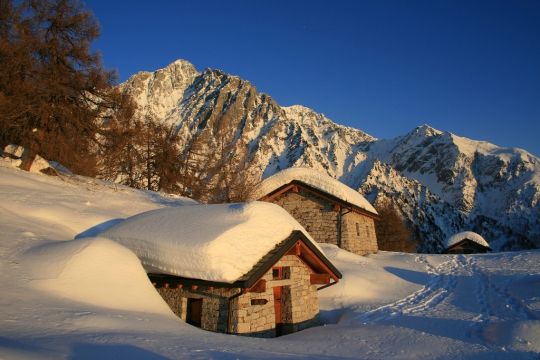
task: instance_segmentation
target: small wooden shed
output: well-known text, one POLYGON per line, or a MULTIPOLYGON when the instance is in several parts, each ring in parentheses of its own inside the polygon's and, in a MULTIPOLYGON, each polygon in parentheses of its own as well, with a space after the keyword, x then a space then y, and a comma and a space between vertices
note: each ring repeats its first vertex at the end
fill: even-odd
POLYGON ((289 212, 309 233, 317 242, 333 244, 348 251, 361 255, 377 252, 378 248, 374 221, 378 219, 378 214, 371 204, 358 192, 335 179, 312 169, 302 168, 290 168, 270 176, 261 183, 254 196, 258 200, 270 202, 279 205, 289 212))
POLYGON ((443 253, 452 254, 461 254, 484 253, 492 251, 487 241, 480 235, 474 232, 470 231, 465 231, 454 235, 448 238, 445 243, 445 248, 443 253))
POLYGON ((212 331, 261 337, 273 337, 297 331, 318 324, 318 291, 336 283, 342 275, 298 223, 287 213, 276 205, 258 202, 246 204, 196 205, 156 210, 129 219, 101 234, 116 241, 131 249, 139 256, 154 286, 176 315, 195 326, 212 331))

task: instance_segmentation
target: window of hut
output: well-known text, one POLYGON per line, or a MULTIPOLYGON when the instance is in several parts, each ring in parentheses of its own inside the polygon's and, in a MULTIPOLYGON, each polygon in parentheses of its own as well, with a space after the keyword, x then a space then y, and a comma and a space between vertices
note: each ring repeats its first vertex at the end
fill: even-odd
POLYGON ((274 267, 272 270, 272 279, 275 280, 290 279, 291 272, 290 267, 274 267))

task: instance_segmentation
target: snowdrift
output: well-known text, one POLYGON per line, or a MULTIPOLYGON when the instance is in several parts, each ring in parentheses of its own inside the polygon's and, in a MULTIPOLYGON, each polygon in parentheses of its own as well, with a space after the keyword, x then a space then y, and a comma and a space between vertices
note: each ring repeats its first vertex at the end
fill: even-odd
POLYGON ((128 249, 110 240, 101 238, 90 238, 82 240, 68 241, 46 245, 31 249, 23 258, 23 265, 32 281, 31 286, 57 297, 84 303, 94 306, 106 308, 171 315, 171 311, 152 286, 138 258, 128 249))

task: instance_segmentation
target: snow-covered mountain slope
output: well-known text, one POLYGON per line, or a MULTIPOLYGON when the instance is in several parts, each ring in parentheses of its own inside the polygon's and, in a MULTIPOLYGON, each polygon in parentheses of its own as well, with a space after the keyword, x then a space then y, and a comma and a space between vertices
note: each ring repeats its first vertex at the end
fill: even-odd
POLYGON ((178 60, 168 65, 166 68, 151 72, 143 71, 136 74, 120 86, 122 90, 131 95, 135 101, 137 105, 139 113, 144 116, 146 115, 166 119, 172 110, 178 106, 183 97, 185 89, 192 83, 195 77, 199 74, 192 64, 183 60, 178 60))
MULTIPOLYGON (((472 229, 484 235, 496 249, 503 247, 540 245, 540 160, 532 155, 521 149, 499 147, 489 143, 467 139, 423 125, 415 129, 406 135, 395 139, 378 141, 371 149, 371 158, 376 159, 396 170, 401 176, 415 180, 424 186, 437 197, 437 201, 429 201, 431 208, 441 203, 451 205, 443 212, 454 221, 450 225, 447 218, 439 220, 446 225, 438 227, 448 236, 461 230, 472 229), (505 243, 498 239, 512 239, 505 243), (452 218, 463 219, 457 222, 452 218)), ((423 200, 417 197, 417 201, 412 200, 414 204, 423 200)), ((424 209, 428 208, 419 204, 424 209)))
POLYGON ((537 359, 540 349, 540 250, 464 256, 408 254, 385 252, 364 257, 355 255, 331 245, 322 245, 324 252, 344 275, 337 285, 319 291, 323 325, 275 339, 260 339, 207 332, 189 325, 175 317, 153 288, 138 259, 125 247, 106 239, 89 237, 82 238, 138 212, 169 206, 188 206, 193 202, 152 192, 140 191, 81 177, 53 177, 0 167, 0 323, 0 359, 21 359, 359 359, 537 359))
POLYGON ((404 176, 388 164, 375 160, 368 174, 361 178, 360 191, 366 195, 367 199, 376 204, 380 204, 390 201, 409 222, 413 224, 418 238, 423 239, 422 248, 423 252, 438 253, 444 249, 440 239, 445 239, 446 234, 453 230, 464 227, 465 217, 454 207, 444 201, 427 187, 418 181, 404 176))
POLYGON ((238 152, 247 151, 265 177, 279 170, 293 166, 307 166, 317 168, 335 174, 342 174, 345 170, 341 167, 345 162, 346 156, 356 144, 361 144, 375 140, 361 131, 337 125, 322 115, 301 106, 282 108, 268 95, 257 92, 256 88, 249 82, 216 70, 207 69, 187 88, 182 102, 165 121, 177 123, 178 129, 186 147, 194 136, 201 136, 207 138, 209 148, 214 149, 221 140, 235 144, 238 152))
POLYGON ((180 147, 188 149, 195 138, 204 140, 209 150, 214 152, 220 141, 232 143, 236 153, 244 153, 263 179, 282 169, 295 166, 312 167, 340 180, 352 187, 370 195, 370 201, 381 201, 385 198, 400 206, 402 214, 421 240, 419 251, 434 251, 440 249, 445 238, 457 232, 471 230, 482 234, 495 249, 540 247, 540 160, 522 149, 504 148, 484 142, 471 140, 424 125, 399 138, 379 140, 359 130, 339 125, 323 115, 303 106, 280 107, 270 96, 258 92, 250 82, 217 70, 207 69, 199 74, 192 65, 180 59, 165 68, 152 73, 138 73, 121 86, 134 95, 142 111, 150 107, 157 120, 176 125, 181 139, 180 147))

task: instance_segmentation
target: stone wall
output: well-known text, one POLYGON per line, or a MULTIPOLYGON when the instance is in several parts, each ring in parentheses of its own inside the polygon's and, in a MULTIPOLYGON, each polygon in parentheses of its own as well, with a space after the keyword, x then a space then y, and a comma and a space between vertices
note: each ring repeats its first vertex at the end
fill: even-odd
POLYGON ((169 306, 173 312, 175 314, 179 317, 185 321, 187 318, 187 298, 180 295, 184 293, 181 289, 174 289, 168 288, 160 287, 156 289, 157 291, 169 306))
POLYGON ((202 306, 201 328, 205 330, 220 332, 227 332, 228 308, 228 298, 239 292, 239 289, 212 289, 205 287, 200 287, 196 290, 174 288, 176 289, 160 287, 157 290, 175 314, 186 322, 187 320, 187 310, 188 298, 199 299, 203 299, 202 306))
POLYGON ((284 332, 287 333, 297 331, 317 324, 319 309, 317 286, 309 284, 311 271, 296 255, 286 255, 273 266, 287 268, 288 279, 274 280, 271 269, 262 276, 266 283, 266 290, 261 293, 250 292, 234 297, 241 289, 215 289, 202 286, 194 290, 190 288, 172 288, 158 287, 157 290, 177 316, 187 322, 187 310, 188 298, 203 299, 202 308, 201 328, 206 330, 220 332, 229 332, 258 337, 275 337, 276 320, 274 308, 274 298, 273 287, 282 286, 283 305, 282 320, 285 325, 284 332), (266 300, 266 304, 252 304, 252 300, 266 300), (229 312, 229 302, 230 304, 230 320, 228 320, 229 312))
POLYGON ((290 287, 290 292, 292 308, 292 317, 293 331, 297 331, 318 323, 319 303, 317 289, 318 285, 311 285, 310 278, 311 270, 296 256, 290 255, 283 258, 280 262, 285 266, 290 266, 292 274, 291 277, 298 280, 293 283, 290 287))
POLYGON ((342 216, 342 248, 357 254, 362 255, 373 253, 378 251, 378 247, 375 228, 375 224, 373 219, 364 215, 354 212, 350 212, 342 216))
POLYGON ((290 213, 307 231, 317 242, 324 243, 336 244, 337 240, 337 224, 338 214, 334 209, 333 205, 326 200, 320 198, 315 196, 311 193, 300 188, 300 192, 296 193, 291 191, 285 193, 273 199, 272 202, 282 207, 290 213))
POLYGON ((307 231, 313 238, 316 241, 320 243, 328 243, 338 245, 342 248, 356 254, 363 255, 375 252, 378 250, 376 237, 374 219, 355 212, 350 212, 343 216, 341 222, 341 244, 338 244, 338 240, 339 228, 338 224, 339 214, 334 208, 334 204, 327 200, 319 197, 310 192, 305 190, 300 187, 299 192, 289 191, 274 198, 270 201, 279 205, 289 212, 307 231), (358 223, 359 231, 356 231, 356 223, 358 223))
POLYGON ((319 306, 317 292, 317 285, 310 285, 310 276, 311 270, 297 257, 293 255, 286 255, 273 266, 276 267, 290 267, 290 278, 282 280, 272 280, 272 268, 262 277, 266 282, 266 291, 262 293, 247 293, 232 301, 232 315, 231 322, 232 332, 247 335, 265 337, 275 337, 275 319, 273 286, 283 286, 283 298, 285 298, 282 314, 282 319, 286 327, 285 332, 297 331, 316 324, 318 320, 319 306), (264 299, 268 302, 263 305, 251 305, 252 299, 264 299))

